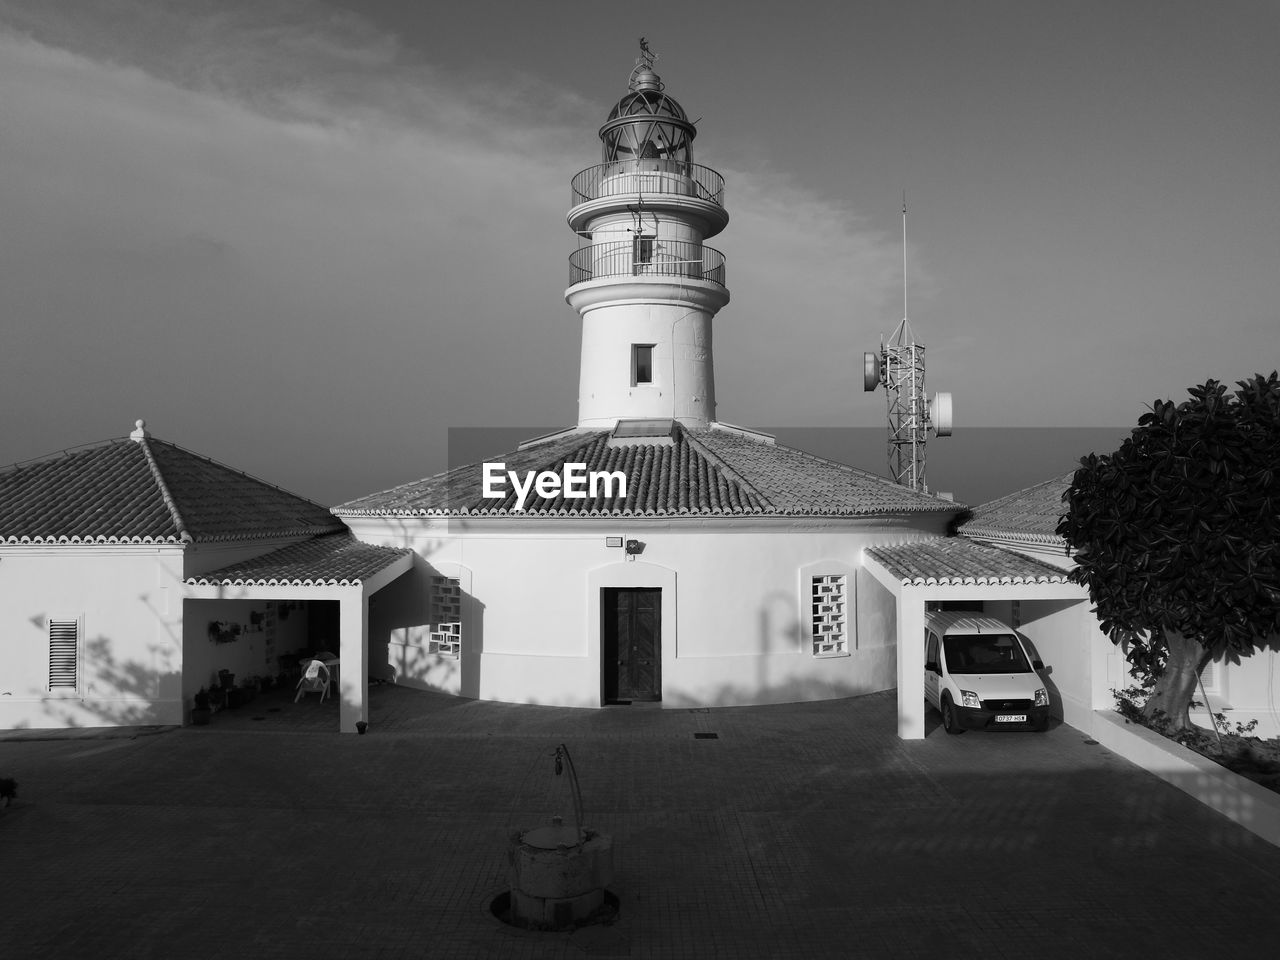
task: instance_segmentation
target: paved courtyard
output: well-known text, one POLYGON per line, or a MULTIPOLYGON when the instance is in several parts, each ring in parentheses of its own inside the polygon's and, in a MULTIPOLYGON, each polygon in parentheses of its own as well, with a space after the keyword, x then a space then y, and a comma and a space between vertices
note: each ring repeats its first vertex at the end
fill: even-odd
POLYGON ((225 958, 936 957, 1272 957, 1280 946, 1280 851, 1063 725, 1044 733, 948 736, 935 727, 924 742, 898 742, 894 692, 819 704, 691 711, 628 707, 589 711, 471 702, 391 687, 373 689, 368 736, 338 736, 333 704, 263 697, 200 728, 55 739, 0 739, 0 774, 19 780, 19 800, 0 814, 0 952, 11 958, 225 958), (501 925, 486 908, 505 883, 507 835, 555 813, 568 813, 566 778, 554 777, 552 753, 567 743, 580 776, 588 825, 614 836, 619 920, 571 934, 528 934, 501 925))

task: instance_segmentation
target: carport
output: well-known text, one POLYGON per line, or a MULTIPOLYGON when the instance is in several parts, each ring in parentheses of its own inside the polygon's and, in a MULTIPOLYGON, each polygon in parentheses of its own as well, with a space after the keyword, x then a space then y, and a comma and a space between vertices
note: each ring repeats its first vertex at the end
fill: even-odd
POLYGON ((414 555, 410 550, 371 545, 359 541, 346 532, 316 538, 186 579, 186 600, 337 601, 339 612, 339 731, 355 734, 357 721, 367 720, 369 597, 411 569, 414 555))
POLYGON ((898 736, 904 740, 925 738, 924 645, 925 616, 929 604, 982 601, 984 610, 997 613, 1043 602, 1044 622, 1033 639, 1051 670, 1056 668, 1064 721, 1079 726, 1097 706, 1100 689, 1105 692, 1110 644, 1101 636, 1089 608, 1088 591, 1082 586, 1069 581, 1063 569, 1019 553, 957 536, 867 549, 863 558, 866 569, 894 598, 896 615, 898 714, 898 736))

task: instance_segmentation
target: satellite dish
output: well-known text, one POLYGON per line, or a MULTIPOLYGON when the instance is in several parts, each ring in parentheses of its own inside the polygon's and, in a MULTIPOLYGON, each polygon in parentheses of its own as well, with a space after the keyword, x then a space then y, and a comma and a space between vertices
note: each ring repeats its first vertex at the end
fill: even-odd
POLYGON ((876 353, 866 352, 864 356, 864 392, 873 392, 881 382, 879 358, 876 353))
POLYGON ((931 417, 933 430, 938 437, 951 437, 953 427, 952 404, 952 395, 948 392, 937 392, 934 397, 931 407, 931 417))

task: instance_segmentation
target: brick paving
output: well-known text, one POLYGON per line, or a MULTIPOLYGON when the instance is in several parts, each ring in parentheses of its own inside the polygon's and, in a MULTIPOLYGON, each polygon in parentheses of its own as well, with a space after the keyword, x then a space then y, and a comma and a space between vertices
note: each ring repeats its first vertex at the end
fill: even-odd
POLYGON ((336 705, 275 695, 215 716, 210 727, 133 733, 83 731, 73 739, 0 738, 0 774, 19 780, 19 800, 0 812, 0 953, 13 958, 433 958, 984 957, 1271 957, 1280 941, 1280 851, 1063 725, 1042 734, 945 735, 935 727, 924 742, 897 741, 895 693, 814 704, 695 711, 626 707, 597 711, 470 702, 390 686, 371 690, 369 735, 336 735, 336 705), (501 925, 486 907, 504 887, 506 835, 567 807, 567 779, 553 777, 551 754, 559 741, 568 744, 581 779, 588 825, 614 836, 618 922, 565 934, 527 934, 501 925))

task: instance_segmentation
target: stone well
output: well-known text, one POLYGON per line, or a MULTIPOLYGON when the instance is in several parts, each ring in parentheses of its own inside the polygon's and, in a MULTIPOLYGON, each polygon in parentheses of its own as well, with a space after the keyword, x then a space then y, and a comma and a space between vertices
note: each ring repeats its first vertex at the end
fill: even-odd
POLYGON ((605 888, 613 878, 612 837, 565 825, 560 817, 553 817, 549 824, 513 835, 510 850, 510 900, 511 922, 517 925, 548 929, 569 929, 582 923, 604 905, 605 888))

